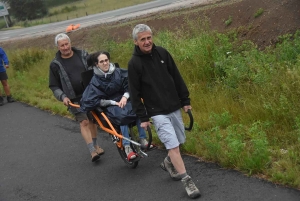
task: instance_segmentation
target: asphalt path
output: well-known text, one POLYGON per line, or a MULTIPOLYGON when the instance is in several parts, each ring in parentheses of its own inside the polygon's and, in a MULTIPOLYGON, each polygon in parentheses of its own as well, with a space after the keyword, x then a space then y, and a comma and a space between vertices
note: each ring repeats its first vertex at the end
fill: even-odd
POLYGON ((219 0, 157 0, 142 4, 138 4, 133 6, 105 12, 86 16, 78 18, 63 21, 40 25, 32 27, 18 29, 12 30, 0 31, 0 42, 5 41, 17 39, 30 38, 40 36, 65 32, 66 28, 71 24, 80 24, 82 28, 121 20, 138 17, 139 16, 153 13, 168 9, 172 9, 185 7, 192 6, 196 4, 207 4, 212 3, 219 0))
MULTIPOLYGON (((141 160, 137 168, 133 169, 127 167, 120 157, 115 146, 111 141, 109 134, 99 130, 98 137, 100 144, 106 152, 97 163, 92 163, 86 146, 81 136, 78 123, 70 119, 46 112, 19 102, 13 102, 0 107, 0 201, 75 201, 92 200, 157 201, 189 200, 180 181, 172 181, 167 172, 160 169, 159 164, 167 154, 166 150, 159 149, 148 152, 148 157, 141 160)), ((202 193, 202 197, 198 200, 210 201, 300 201, 300 191, 275 185, 260 179, 246 176, 237 171, 223 169, 212 163, 205 163, 192 156, 183 155, 187 170, 202 193)))

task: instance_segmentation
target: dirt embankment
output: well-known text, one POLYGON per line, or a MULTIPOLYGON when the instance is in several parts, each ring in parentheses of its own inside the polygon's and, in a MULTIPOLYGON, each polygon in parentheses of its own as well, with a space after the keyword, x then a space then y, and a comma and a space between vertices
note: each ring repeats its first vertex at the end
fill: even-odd
MULTIPOLYGON (((296 30, 300 29, 300 0, 295 0, 224 0, 216 5, 202 6, 196 5, 191 8, 187 8, 180 10, 172 10, 160 12, 159 16, 152 14, 152 16, 144 16, 139 19, 133 19, 138 23, 146 23, 155 30, 158 31, 164 29, 174 30, 180 27, 187 27, 185 24, 188 18, 193 19, 201 17, 209 19, 211 25, 211 29, 223 32, 240 27, 244 27, 238 31, 240 40, 250 40, 257 44, 258 48, 262 49, 267 46, 275 44, 278 40, 278 36, 279 36, 289 33, 295 33, 296 30), (261 16, 255 17, 255 13, 260 9, 264 10, 261 16), (233 22, 228 26, 226 26, 225 21, 231 17, 233 22), (165 14, 172 14, 168 17, 160 17, 165 14)), ((2 42, 0 44, 4 49, 16 48, 39 47, 53 47, 54 34, 31 39, 2 42)), ((85 47, 89 46, 89 42, 88 38, 93 30, 97 30, 101 28, 101 25, 81 29, 70 34, 73 45, 82 47, 82 44, 86 44, 85 47)), ((132 29, 131 25, 123 25, 109 29, 110 35, 118 40, 126 40, 130 37, 130 33, 132 29)), ((126 24, 121 21, 113 24, 126 24)))

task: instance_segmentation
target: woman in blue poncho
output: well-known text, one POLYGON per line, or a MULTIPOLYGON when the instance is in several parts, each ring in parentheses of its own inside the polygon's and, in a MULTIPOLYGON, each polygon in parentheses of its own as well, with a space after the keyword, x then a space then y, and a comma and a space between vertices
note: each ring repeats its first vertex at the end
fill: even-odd
MULTIPOLYGON (((114 117, 109 118, 115 125, 119 125, 123 136, 129 138, 128 126, 127 125, 131 122, 136 121, 140 138, 141 148, 147 148, 148 142, 146 139, 146 135, 145 130, 140 127, 140 121, 135 114, 133 114, 130 101, 129 100, 130 96, 128 88, 128 78, 127 70, 116 67, 113 63, 110 63, 110 53, 103 51, 99 51, 89 56, 88 63, 93 65, 94 74, 89 84, 86 88, 83 94, 81 101, 81 109, 85 111, 89 111, 99 106, 105 109, 106 108, 113 112, 114 117), (128 113, 124 115, 123 111, 128 113)), ((123 139, 123 144, 128 160, 136 158, 136 153, 134 153, 130 146, 130 142, 123 139)))

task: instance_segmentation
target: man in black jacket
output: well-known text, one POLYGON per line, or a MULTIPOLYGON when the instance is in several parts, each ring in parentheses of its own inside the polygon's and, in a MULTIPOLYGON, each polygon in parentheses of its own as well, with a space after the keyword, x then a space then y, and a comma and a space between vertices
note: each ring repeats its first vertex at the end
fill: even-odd
POLYGON ((154 44, 152 40, 152 30, 146 25, 140 24, 135 26, 132 33, 135 46, 132 57, 128 64, 128 74, 132 105, 135 112, 141 120, 141 127, 145 129, 150 125, 149 118, 152 118, 155 127, 159 138, 164 144, 168 151, 168 155, 161 164, 161 168, 168 171, 173 180, 181 180, 189 197, 194 198, 199 197, 200 193, 191 178, 187 173, 180 152, 179 145, 184 143, 186 138, 184 131, 184 126, 180 109, 181 107, 186 112, 191 108, 190 103, 189 92, 171 55, 167 50, 154 44))
MULTIPOLYGON (((55 57, 50 64, 49 79, 49 87, 52 91, 57 100, 62 101, 65 106, 69 106, 69 102, 78 103, 80 100, 84 89, 81 83, 81 73, 88 69, 86 58, 87 59, 88 54, 86 51, 77 49, 71 46, 71 42, 69 37, 66 34, 62 33, 55 36, 55 45, 57 46, 58 50, 55 57)), ((91 121, 89 121, 88 114, 81 112, 75 108, 70 108, 70 112, 75 116, 76 120, 80 122, 80 127, 82 136, 87 144, 93 162, 99 159, 100 155, 104 153, 104 150, 98 146, 97 141, 97 126, 91 121)))

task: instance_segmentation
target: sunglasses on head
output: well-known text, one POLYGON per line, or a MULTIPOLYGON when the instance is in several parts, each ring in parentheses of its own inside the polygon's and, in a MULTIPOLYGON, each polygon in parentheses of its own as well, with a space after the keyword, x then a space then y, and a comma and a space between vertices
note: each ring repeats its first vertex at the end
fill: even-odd
POLYGON ((110 59, 106 59, 104 60, 100 60, 99 63, 101 64, 105 62, 108 62, 109 60, 110 59))

